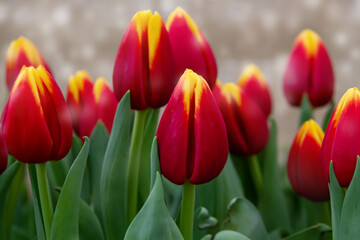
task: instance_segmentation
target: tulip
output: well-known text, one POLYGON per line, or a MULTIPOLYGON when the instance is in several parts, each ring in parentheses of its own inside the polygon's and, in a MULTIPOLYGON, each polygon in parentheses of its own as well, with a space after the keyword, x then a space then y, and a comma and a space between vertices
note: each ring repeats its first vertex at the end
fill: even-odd
POLYGON ((202 77, 190 70, 186 70, 180 79, 161 118, 156 135, 158 140, 158 147, 161 170, 164 176, 172 182, 176 184, 184 184, 187 178, 191 184, 200 184, 208 182, 217 177, 222 170, 226 162, 228 153, 228 144, 225 124, 207 83, 202 77))
POLYGON ((238 79, 237 85, 249 96, 255 100, 262 110, 264 112, 265 116, 269 116, 271 112, 271 98, 269 90, 266 82, 260 69, 255 65, 248 65, 238 79))
POLYGON ((214 96, 220 109, 226 125, 230 151, 233 155, 252 155, 260 152, 267 144, 269 136, 269 131, 266 116, 257 103, 241 89, 236 84, 230 83, 221 86, 220 82, 217 82, 215 91, 213 91, 214 96))
POLYGON ((70 115, 63 96, 60 89, 52 77, 42 65, 37 68, 31 67, 23 67, 16 80, 11 91, 2 116, 1 126, 4 133, 9 153, 21 162, 28 163, 42 163, 51 160, 58 160, 63 158, 69 151, 72 144, 72 128, 70 115))
POLYGON ((82 111, 80 115, 80 126, 79 130, 80 132, 80 136, 90 136, 93 129, 98 121, 98 120, 102 121, 110 134, 118 102, 117 101, 113 92, 109 86, 104 78, 101 77, 96 80, 92 92, 92 97, 90 97, 84 102, 84 106, 82 111))
POLYGON ((76 72, 75 76, 71 75, 69 79, 67 98, 67 104, 71 115, 74 131, 80 136, 84 136, 80 134, 79 120, 80 122, 80 115, 83 110, 86 99, 92 96, 93 86, 92 80, 86 71, 84 70, 76 72))
POLYGON ((6 80, 8 89, 10 90, 19 73, 23 66, 30 66, 37 67, 43 65, 47 71, 51 74, 50 68, 48 66, 45 60, 41 54, 31 41, 24 37, 20 37, 16 40, 12 41, 9 48, 7 53, 6 64, 6 80))
POLYGON ((174 63, 169 37, 162 19, 156 11, 153 15, 150 10, 138 12, 134 15, 124 35, 119 47, 115 62, 113 74, 113 83, 115 95, 118 100, 130 89, 131 107, 137 110, 143 110, 147 108, 159 108, 167 103, 176 84, 176 79, 174 63))
POLYGON ((339 183, 343 187, 348 187, 351 181, 355 170, 357 157, 360 153, 360 124, 359 126, 360 118, 360 91, 356 88, 351 88, 343 95, 333 113, 331 117, 327 128, 325 134, 321 153, 322 159, 323 172, 329 182, 329 169, 330 161, 332 161, 335 174, 339 183))
POLYGON ((7 169, 8 159, 8 153, 5 141, 4 136, 0 128, 0 174, 5 171, 6 167, 7 169))
POLYGON ((186 68, 191 69, 203 77, 211 88, 215 85, 217 74, 217 66, 216 61, 210 46, 206 39, 192 18, 181 8, 178 7, 169 15, 166 26, 168 30, 171 43, 173 49, 178 73, 180 74, 184 72, 186 68))
POLYGON ((322 130, 314 120, 307 120, 298 131, 291 146, 288 159, 287 168, 289 180, 295 191, 300 195, 312 201, 329 201, 329 193, 327 181, 322 173, 321 152, 321 148, 324 135, 322 130))
POLYGON ((310 30, 303 30, 296 39, 288 62, 283 81, 283 86, 286 98, 291 105, 295 106, 299 106, 301 102, 303 94, 307 94, 313 107, 323 106, 324 105, 331 101, 333 95, 334 81, 334 74, 330 58, 323 42, 319 36, 314 32, 310 30))

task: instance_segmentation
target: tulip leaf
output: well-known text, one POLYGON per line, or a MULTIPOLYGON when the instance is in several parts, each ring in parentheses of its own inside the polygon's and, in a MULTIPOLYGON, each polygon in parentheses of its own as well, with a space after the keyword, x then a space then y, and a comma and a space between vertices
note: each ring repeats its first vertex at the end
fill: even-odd
POLYGON ((329 123, 330 119, 335 108, 335 104, 333 100, 330 103, 329 109, 328 110, 324 117, 323 121, 323 125, 322 126, 323 131, 326 131, 328 123, 329 123))
POLYGON ((132 222, 129 227, 127 231, 124 240, 144 240, 148 239, 167 240, 172 239, 174 240, 183 239, 180 231, 171 217, 165 204, 163 188, 160 174, 157 173, 156 181, 152 190, 148 198, 141 209, 138 214, 132 222))
POLYGON ((249 238, 240 233, 233 231, 228 230, 224 230, 216 234, 214 240, 250 240, 249 238))
POLYGON ((325 233, 330 232, 331 232, 331 228, 328 225, 320 223, 313 226, 307 228, 291 235, 283 239, 286 240, 305 240, 303 239, 310 240, 321 240, 325 233))
POLYGON ((277 145, 277 125, 274 119, 270 117, 270 136, 269 141, 266 147, 260 155, 261 160, 263 164, 263 187, 258 197, 259 205, 259 210, 262 215, 268 230, 271 231, 280 228, 285 231, 290 232, 290 216, 287 205, 286 198, 285 194, 280 183, 282 182, 282 177, 278 162, 277 145))
POLYGON ((329 187, 330 193, 331 203, 332 223, 333 239, 335 240, 339 240, 343 238, 340 238, 340 220, 342 215, 342 211, 344 199, 344 193, 339 184, 334 173, 333 164, 331 160, 329 169, 330 181, 329 187))
POLYGON ((205 208, 203 207, 201 207, 197 209, 195 215, 196 218, 195 223, 197 227, 201 230, 208 229, 206 228, 211 228, 215 227, 218 223, 218 220, 210 215, 208 210, 205 208))
POLYGON ((312 118, 313 118, 312 111, 312 107, 308 97, 307 94, 303 94, 302 100, 301 102, 301 106, 299 122, 299 127, 306 121, 312 118))
POLYGON ((157 143, 157 139, 158 138, 154 137, 151 150, 151 184, 150 188, 152 189, 153 185, 154 185, 156 180, 156 176, 157 172, 161 173, 160 166, 159 158, 158 154, 157 143))
POLYGON ((94 128, 90 137, 90 147, 88 161, 88 167, 90 178, 90 184, 91 190, 90 188, 91 203, 94 208, 96 214, 100 220, 102 216, 101 213, 100 188, 101 172, 105 153, 109 138, 108 132, 104 124, 100 120, 94 128))
POLYGON ((0 228, 0 239, 7 239, 6 234, 5 228, 6 224, 5 215, 6 208, 4 207, 6 202, 8 193, 12 182, 14 178, 17 174, 22 164, 20 162, 16 162, 12 164, 0 175, 0 228))
POLYGON ((105 154, 102 168, 100 184, 100 196, 102 213, 102 217, 105 235, 105 239, 112 240, 123 239, 127 226, 127 207, 126 203, 127 195, 126 183, 127 177, 127 170, 130 141, 131 119, 132 121, 130 106, 130 92, 127 92, 123 97, 118 105, 113 124, 109 140, 105 154))
POLYGON ((360 196, 360 156, 357 157, 357 162, 353 178, 349 186, 344 198, 343 203, 341 214, 340 227, 340 235, 339 239, 358 239, 360 235, 360 227, 359 229, 360 221, 360 206, 359 202, 360 196))
POLYGON ((266 229, 260 214, 254 205, 250 202, 244 198, 234 198, 230 203, 228 207, 228 218, 225 222, 223 226, 225 230, 232 230, 241 233, 249 238, 253 240, 268 240, 268 235, 266 229))
POLYGON ((51 231, 51 240, 72 239, 78 239, 79 235, 79 216, 80 198, 81 190, 89 149, 90 143, 89 139, 85 136, 85 143, 77 158, 75 160, 69 171, 62 188, 56 207, 52 224, 51 231))
POLYGON ((95 213, 88 205, 85 201, 81 199, 80 201, 79 224, 79 239, 82 240, 102 240, 105 238, 104 237, 101 225, 99 220, 95 213))

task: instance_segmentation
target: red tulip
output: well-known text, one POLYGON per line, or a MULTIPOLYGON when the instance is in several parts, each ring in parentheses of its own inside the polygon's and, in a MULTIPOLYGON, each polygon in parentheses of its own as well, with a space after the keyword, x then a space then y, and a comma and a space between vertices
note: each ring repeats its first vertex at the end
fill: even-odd
POLYGON ((237 83, 240 88, 249 96, 255 100, 262 110, 264 112, 265 116, 269 116, 271 112, 271 98, 269 90, 266 82, 261 71, 257 66, 253 65, 248 65, 240 76, 237 83))
POLYGON ((43 65, 47 71, 51 74, 50 68, 48 66, 45 60, 41 54, 35 46, 29 40, 24 37, 20 37, 16 40, 11 42, 10 46, 7 53, 6 64, 6 80, 8 89, 10 90, 19 73, 23 66, 30 66, 37 67, 43 65))
POLYGON ((71 75, 68 83, 67 104, 71 115, 74 131, 80 136, 85 136, 80 134, 80 128, 79 123, 80 119, 80 115, 83 110, 85 102, 87 98, 92 96, 93 86, 92 80, 86 71, 82 70, 77 72, 75 76, 71 75))
POLYGON ((215 84, 217 76, 217 66, 215 58, 209 44, 196 24, 193 20, 182 8, 178 7, 169 15, 166 26, 168 30, 171 43, 174 53, 178 73, 180 74, 184 72, 186 68, 191 69, 203 77, 212 89, 215 84))
POLYGON ((332 161, 335 174, 339 183, 343 187, 348 187, 351 181, 355 170, 357 156, 360 155, 360 124, 359 126, 360 118, 360 91, 356 88, 351 88, 342 96, 330 119, 328 126, 326 130, 321 153, 322 159, 323 172, 329 182, 329 169, 330 161, 332 161))
POLYGON ((226 162, 228 153, 228 144, 225 125, 218 107, 212 95, 210 88, 203 78, 190 70, 186 70, 180 79, 161 118, 157 132, 159 154, 161 170, 164 176, 172 182, 176 184, 184 184, 187 178, 191 184, 200 184, 208 182, 217 177, 222 170, 226 162))
POLYGON ((8 162, 8 154, 7 147, 5 141, 4 136, 0 128, 0 174, 6 170, 8 162))
POLYGON ((21 162, 28 163, 41 163, 50 160, 58 160, 64 157, 69 152, 72 142, 72 128, 70 115, 63 96, 60 89, 50 74, 41 66, 37 68, 31 67, 24 67, 19 74, 10 93, 2 118, 1 124, 3 129, 9 153, 21 162))
POLYGON ((115 62, 113 76, 113 83, 115 95, 118 100, 130 89, 132 109, 141 110, 148 108, 159 108, 167 103, 176 84, 176 79, 173 56, 169 38, 165 26, 161 17, 156 11, 153 15, 150 10, 137 12, 132 19, 124 35, 119 47, 115 62))
POLYGON ((219 88, 212 91, 220 109, 226 125, 229 144, 230 152, 236 155, 250 155, 258 153, 266 146, 269 136, 269 131, 267 123, 267 118, 257 103, 235 84, 231 83, 226 84, 222 87, 220 83, 217 83, 215 88, 219 88))
POLYGON ((112 91, 104 78, 100 77, 95 83, 92 91, 92 95, 84 102, 84 106, 82 111, 80 115, 80 136, 90 136, 92 131, 96 124, 99 120, 103 122, 107 129, 110 134, 113 122, 113 121, 118 103, 113 92, 112 91))
POLYGON ((311 103, 315 107, 322 106, 328 103, 332 99, 334 84, 334 74, 330 58, 323 42, 319 36, 314 32, 310 30, 304 30, 299 35, 295 41, 292 52, 290 56, 283 80, 283 86, 286 98, 291 105, 296 106, 300 105, 303 94, 307 94, 311 103))
POLYGON ((307 120, 301 127, 297 133, 290 149, 287 166, 288 176, 291 184, 296 192, 300 195, 312 201, 329 201, 329 193, 327 181, 322 173, 321 154, 321 149, 324 133, 317 123, 313 120, 307 120))

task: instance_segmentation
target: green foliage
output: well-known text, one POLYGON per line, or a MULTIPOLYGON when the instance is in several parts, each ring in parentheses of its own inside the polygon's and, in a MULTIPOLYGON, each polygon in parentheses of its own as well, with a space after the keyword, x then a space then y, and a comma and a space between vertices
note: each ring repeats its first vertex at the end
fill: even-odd
POLYGON ((290 236, 287 237, 283 240, 305 240, 303 239, 310 240, 322 240, 326 232, 331 232, 331 228, 327 225, 323 224, 317 224, 315 225, 310 227, 300 231, 300 232, 295 233, 290 236))

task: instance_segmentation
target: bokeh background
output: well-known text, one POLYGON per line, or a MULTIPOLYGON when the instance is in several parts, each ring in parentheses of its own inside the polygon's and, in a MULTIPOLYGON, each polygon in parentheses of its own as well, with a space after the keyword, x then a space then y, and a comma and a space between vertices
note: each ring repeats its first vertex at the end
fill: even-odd
MULTIPOLYGON (((279 125, 279 144, 281 148, 288 148, 297 130, 298 110, 289 106, 284 97, 282 89, 282 78, 293 42, 298 33, 305 28, 309 28, 317 32, 323 39, 332 58, 336 76, 335 103, 339 100, 343 93, 350 87, 359 86, 358 78, 360 71, 360 1, 352 0, 343 1, 329 0, 305 0, 301 1, 259 0, 255 1, 247 0, 153 0, 149 1, 133 0, 105 0, 101 1, 77 0, 53 0, 49 1, 23 0, 1 0, 0 8, 0 111, 3 108, 7 94, 5 83, 5 60, 8 47, 11 41, 22 35, 30 39, 39 49, 49 64, 56 79, 65 95, 69 76, 82 69, 87 70, 94 80, 99 76, 105 77, 111 85, 114 59, 123 34, 135 11, 149 9, 160 12, 165 22, 170 12, 178 6, 183 7, 195 21, 203 32, 212 47, 218 63, 218 78, 224 82, 235 82, 246 64, 253 63, 261 68, 270 87, 273 99, 273 114, 279 125)), ((322 108, 315 111, 316 120, 320 121, 327 108, 322 108)))

